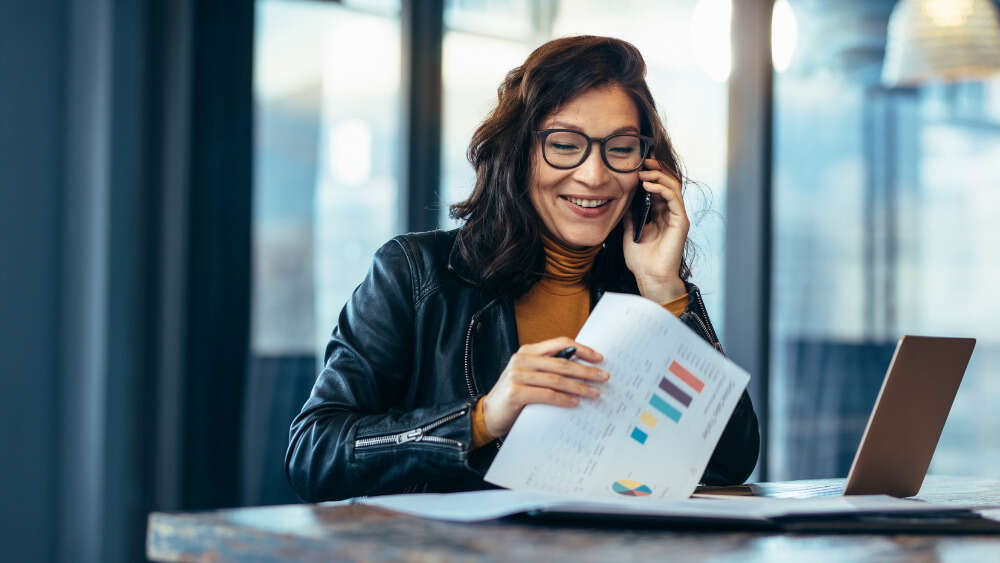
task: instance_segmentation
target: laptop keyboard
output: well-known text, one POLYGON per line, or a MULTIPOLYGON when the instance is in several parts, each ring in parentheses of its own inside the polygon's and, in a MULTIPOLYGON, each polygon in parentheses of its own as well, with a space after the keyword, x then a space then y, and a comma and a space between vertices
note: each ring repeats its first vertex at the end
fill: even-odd
POLYGON ((797 498, 802 499, 822 497, 841 496, 844 490, 844 479, 834 480, 816 480, 796 482, 795 481, 787 482, 752 484, 731 486, 699 486, 695 492, 696 496, 724 497, 729 496, 754 496, 772 498, 797 498))
POLYGON ((789 487, 788 489, 779 491, 769 491, 761 496, 766 496, 770 498, 809 498, 843 496, 843 486, 838 484, 811 484, 798 487, 789 487))

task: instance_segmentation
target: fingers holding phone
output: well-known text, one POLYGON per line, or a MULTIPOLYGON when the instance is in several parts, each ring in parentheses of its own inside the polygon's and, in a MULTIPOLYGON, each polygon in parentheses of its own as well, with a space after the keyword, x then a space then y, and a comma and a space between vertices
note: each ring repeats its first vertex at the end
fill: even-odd
POLYGON ((640 188, 652 195, 652 222, 662 229, 670 227, 681 229, 686 238, 688 223, 688 219, 684 204, 681 183, 673 174, 666 170, 654 159, 645 159, 643 169, 639 171, 640 188))
POLYGON ((638 172, 640 184, 633 200, 632 212, 625 226, 624 252, 627 266, 636 278, 641 293, 646 297, 663 302, 683 294, 684 285, 678 274, 689 227, 689 222, 682 195, 681 182, 654 159, 647 159, 644 163, 644 169, 638 172), (650 205, 645 213, 648 217, 647 221, 642 220, 646 193, 650 196, 650 205))

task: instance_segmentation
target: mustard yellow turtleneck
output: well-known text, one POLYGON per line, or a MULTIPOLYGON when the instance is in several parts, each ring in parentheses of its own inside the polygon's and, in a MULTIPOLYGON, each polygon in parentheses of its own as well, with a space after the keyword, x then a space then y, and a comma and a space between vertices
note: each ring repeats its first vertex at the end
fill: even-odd
MULTIPOLYGON (((593 264, 594 258, 600 250, 599 246, 581 250, 573 249, 542 235, 542 241, 546 259, 545 271, 541 279, 525 294, 516 300, 514 305, 518 338, 521 345, 533 343, 561 336, 575 336, 583 326, 590 312, 590 291, 583 281, 593 264)), ((482 398, 476 403, 472 416, 473 438, 471 448, 475 450, 493 439, 486 429, 482 398)), ((661 305, 678 317, 686 308, 688 298, 686 294, 661 305)))
POLYGON ((515 301, 514 306, 519 343, 523 345, 538 342, 560 336, 575 336, 583 325, 590 312, 590 291, 583 281, 592 266, 595 256, 601 250, 599 246, 579 250, 571 249, 542 235, 542 241, 546 259, 545 271, 540 280, 525 294, 515 301))

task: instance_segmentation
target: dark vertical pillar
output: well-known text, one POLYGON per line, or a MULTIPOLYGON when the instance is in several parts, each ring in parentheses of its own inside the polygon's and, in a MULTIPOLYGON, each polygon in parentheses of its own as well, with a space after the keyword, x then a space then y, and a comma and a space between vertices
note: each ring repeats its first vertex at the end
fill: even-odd
POLYGON ((182 508, 183 429, 183 403, 184 381, 188 366, 185 345, 186 326, 189 315, 187 309, 188 256, 190 191, 189 186, 191 151, 192 78, 193 0, 183 0, 169 3, 153 2, 150 11, 152 21, 148 59, 156 70, 148 84, 148 95, 152 114, 150 126, 151 136, 148 154, 150 183, 157 187, 158 197, 151 200, 159 211, 150 214, 151 225, 160 235, 150 245, 149 253, 158 257, 156 273, 148 294, 157 320, 149 372, 158 375, 154 391, 156 400, 154 429, 150 432, 151 452, 154 468, 150 485, 153 506, 159 510, 177 510, 182 508))
POLYGON ((4 3, 0 9, 0 50, 18 55, 0 58, 4 103, 0 105, 0 230, 7 245, 0 257, 0 413, 0 448, 11 458, 0 470, 4 484, 0 528, 16 540, 4 544, 4 556, 15 561, 132 561, 142 559, 146 516, 150 509, 216 507, 236 504, 239 477, 237 449, 247 342, 248 315, 253 4, 241 1, 113 2, 109 0, 41 0, 30 3, 4 3))
POLYGON ((4 457, 0 467, 0 524, 4 561, 47 561, 55 555, 57 537, 54 522, 58 502, 54 484, 58 478, 58 449, 53 438, 59 426, 58 359, 62 245, 61 219, 65 194, 62 182, 64 170, 61 140, 65 125, 62 109, 65 82, 66 12, 64 2, 56 0, 0 3, 0 148, 0 268, 0 420, 0 447, 4 457))
POLYGON ((402 139, 405 144, 401 168, 402 188, 401 192, 403 227, 405 231, 423 231, 437 228, 440 193, 442 95, 442 70, 443 0, 403 0, 401 13, 402 33, 402 110, 403 118, 402 139))
POLYGON ((63 225, 62 294, 60 360, 60 430, 56 439, 60 454, 60 472, 56 488, 59 499, 55 524, 58 531, 57 560, 101 561, 105 532, 105 442, 108 310, 108 202, 110 195, 112 87, 113 11, 109 0, 75 0, 67 3, 65 114, 66 123, 62 139, 66 169, 63 180, 66 188, 63 225))
POLYGON ((189 181, 185 340, 186 362, 183 373, 182 441, 184 462, 182 468, 182 504, 187 510, 237 505, 239 496, 239 454, 241 409, 248 351, 249 321, 252 124, 253 5, 241 0, 194 2, 189 135, 189 181))
POLYGON ((150 78, 146 55, 149 42, 149 15, 147 2, 111 2, 111 35, 109 97, 104 100, 109 110, 106 168, 107 187, 105 205, 105 315, 102 477, 103 521, 101 559, 111 562, 132 560, 143 552, 143 520, 150 506, 149 477, 152 465, 147 455, 148 433, 152 427, 153 397, 151 387, 157 372, 149 370, 151 357, 150 343, 155 331, 155 321, 148 292, 154 273, 155 257, 149 254, 149 243, 158 236, 150 222, 157 190, 150 182, 147 156, 150 134, 148 119, 150 115, 146 85, 150 78))
POLYGON ((157 48, 159 21, 147 2, 116 4, 106 0, 68 2, 67 76, 63 144, 66 161, 62 283, 60 399, 60 431, 56 440, 59 449, 58 510, 52 525, 58 530, 57 559, 69 561, 128 561, 143 557, 144 518, 154 504, 158 466, 155 459, 159 375, 156 341, 160 332, 157 288, 163 272, 160 262, 161 200, 159 137, 162 50, 157 48))
POLYGON ((771 0, 746 0, 733 3, 732 22, 732 72, 729 79, 729 118, 726 210, 725 319, 724 345, 730 358, 751 373, 750 391, 761 422, 762 451, 758 467, 761 479, 767 479, 768 469, 770 303, 772 250, 772 95, 773 73, 770 54, 771 0))

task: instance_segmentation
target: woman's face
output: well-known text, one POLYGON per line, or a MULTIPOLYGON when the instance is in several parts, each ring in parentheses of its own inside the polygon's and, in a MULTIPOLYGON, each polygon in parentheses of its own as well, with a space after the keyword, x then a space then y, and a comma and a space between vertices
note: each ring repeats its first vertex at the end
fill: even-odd
MULTIPOLYGON (((536 141, 533 151, 530 196, 533 205, 549 234, 567 246, 578 248, 591 247, 601 244, 625 213, 632 194, 638 183, 638 172, 622 173, 612 171, 603 162, 599 145, 593 144, 586 160, 577 167, 569 169, 557 169, 546 163, 543 157, 541 143, 536 141)), ((579 131, 590 137, 599 139, 615 133, 639 133, 639 116, 635 104, 622 88, 616 85, 584 92, 544 119, 539 129, 570 129, 579 131)))

